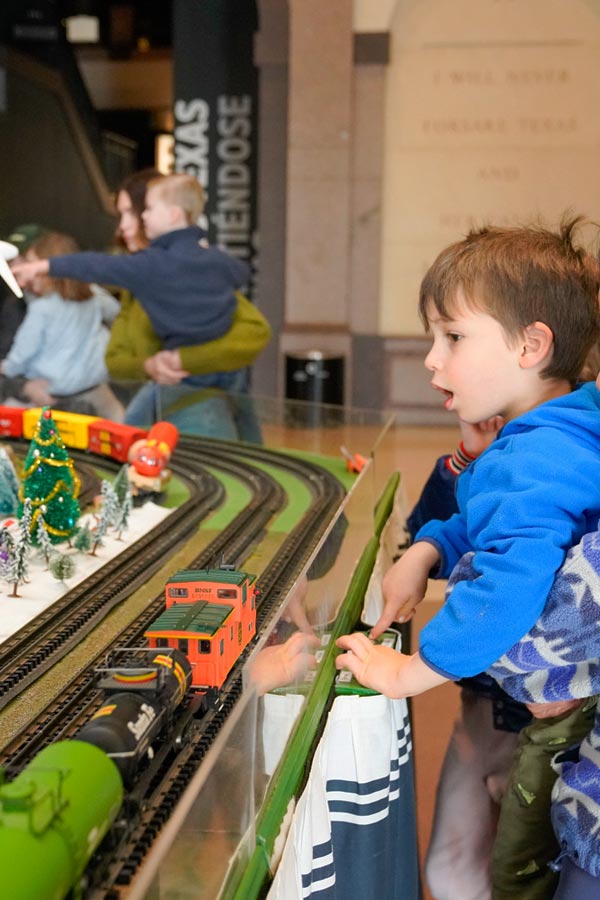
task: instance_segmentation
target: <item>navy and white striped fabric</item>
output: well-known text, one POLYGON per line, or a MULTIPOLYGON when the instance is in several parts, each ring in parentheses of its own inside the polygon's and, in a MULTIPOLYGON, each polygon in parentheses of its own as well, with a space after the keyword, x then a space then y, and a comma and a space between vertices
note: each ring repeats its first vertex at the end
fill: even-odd
POLYGON ((281 862, 269 894, 270 900, 353 900, 367 896, 376 900, 417 900, 419 892, 411 736, 406 701, 375 697, 348 697, 336 698, 314 759, 307 787, 298 804, 281 862))

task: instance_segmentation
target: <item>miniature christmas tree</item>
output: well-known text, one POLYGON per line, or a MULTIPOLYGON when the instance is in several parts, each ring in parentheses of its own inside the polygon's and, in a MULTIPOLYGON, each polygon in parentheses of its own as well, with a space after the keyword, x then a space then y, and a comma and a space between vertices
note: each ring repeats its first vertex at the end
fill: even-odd
POLYGON ((118 531, 117 540, 121 540, 122 532, 129 528, 129 517, 132 507, 132 498, 130 490, 125 496, 119 507, 115 523, 115 529, 118 531))
POLYGON ((10 597, 18 597, 18 587, 20 583, 27 580, 28 570, 28 559, 31 543, 32 502, 26 497, 23 503, 22 515, 19 525, 19 533, 5 566, 3 574, 4 578, 13 584, 13 590, 10 597))
POLYGON ((14 515, 17 512, 19 499, 18 497, 19 483, 13 464, 8 452, 5 448, 0 448, 0 514, 10 516, 14 515))
POLYGON ((4 527, 0 529, 0 569, 4 570, 8 561, 14 552, 14 539, 11 533, 7 528, 4 527))
POLYGON ((40 549, 41 553, 44 557, 47 567, 49 564, 50 558, 52 554, 52 543, 49 536, 43 514, 45 511, 44 507, 41 507, 39 512, 35 529, 34 541, 40 549))
POLYGON ((69 539, 76 529, 80 511, 77 499, 80 487, 80 482, 48 407, 44 407, 34 433, 24 465, 23 481, 19 493, 21 501, 30 498, 32 503, 33 515, 32 523, 35 528, 41 507, 45 506, 44 518, 46 530, 52 543, 56 544, 69 539))
POLYGON ((128 494, 131 498, 131 485, 129 479, 128 472, 129 466, 127 464, 122 465, 113 482, 113 487, 119 502, 121 505, 128 494))
POLYGON ((117 494, 112 484, 106 480, 101 481, 102 510, 102 514, 106 519, 109 525, 114 525, 117 519, 119 510, 119 502, 117 494))
POLYGON ((112 523, 113 510, 104 503, 101 510, 100 517, 97 524, 92 533, 93 545, 91 555, 96 555, 96 550, 98 547, 103 545, 103 539, 112 523))
POLYGON ((50 571, 54 578, 62 582, 64 582, 74 574, 76 567, 72 558, 62 553, 58 552, 53 557, 50 562, 50 571))
POLYGON ((92 546, 93 540, 92 532, 87 521, 84 525, 79 527, 76 532, 73 541, 73 545, 79 552, 87 553, 92 546))

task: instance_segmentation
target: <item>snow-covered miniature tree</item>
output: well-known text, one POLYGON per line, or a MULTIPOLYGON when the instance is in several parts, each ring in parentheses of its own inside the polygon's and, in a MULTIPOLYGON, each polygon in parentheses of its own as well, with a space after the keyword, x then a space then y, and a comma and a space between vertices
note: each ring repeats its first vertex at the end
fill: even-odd
POLYGON ((104 480, 101 483, 102 509, 102 514, 107 520, 109 525, 115 525, 118 516, 119 506, 119 502, 117 494, 111 482, 104 480))
POLYGON ((129 466, 127 464, 122 465, 113 482, 113 487, 119 502, 121 505, 128 494, 131 498, 131 484, 129 480, 128 472, 129 466))
POLYGON ((28 561, 32 538, 31 534, 32 504, 29 498, 24 499, 18 534, 6 564, 4 578, 13 584, 11 597, 18 597, 18 585, 27 579, 29 566, 28 561))
POLYGON ((0 515, 12 516, 17 512, 19 501, 19 483, 12 460, 6 448, 0 447, 0 515))
POLYGON ((103 504, 98 522, 92 533, 93 544, 91 554, 95 556, 97 548, 103 545, 103 540, 112 522, 113 510, 105 504, 103 504))
POLYGON ((5 526, 0 529, 0 568, 4 567, 13 552, 14 546, 14 539, 12 534, 5 526))
POLYGON ((50 571, 54 578, 59 581, 64 582, 68 579, 73 576, 76 568, 74 560, 65 554, 58 552, 52 558, 49 565, 50 571))
POLYGON ((128 465, 124 464, 120 469, 112 485, 119 505, 115 522, 115 528, 118 533, 118 540, 121 539, 122 532, 129 527, 129 518, 133 504, 131 485, 128 474, 128 465))
POLYGON ((93 542, 93 536, 89 525, 87 522, 78 528, 73 539, 73 545, 79 552, 86 553, 91 549, 93 542))
POLYGON ((46 529, 53 544, 57 544, 68 540, 76 529, 80 512, 77 498, 80 487, 80 482, 68 453, 52 417, 51 410, 45 406, 39 419, 25 460, 23 478, 19 493, 22 502, 27 498, 31 499, 35 520, 37 511, 41 506, 45 506, 44 518, 46 529))
POLYGON ((45 560, 47 568, 53 551, 53 546, 48 533, 42 510, 40 508, 35 526, 34 537, 34 542, 39 548, 41 553, 45 560))
POLYGON ((0 577, 2 580, 9 581, 12 563, 14 556, 14 547, 15 541, 12 533, 8 528, 4 527, 0 529, 0 577))
POLYGON ((132 507, 132 496, 130 491, 128 491, 119 506, 117 516, 115 523, 115 528, 118 533, 117 540, 121 540, 122 533, 129 528, 129 518, 132 507))

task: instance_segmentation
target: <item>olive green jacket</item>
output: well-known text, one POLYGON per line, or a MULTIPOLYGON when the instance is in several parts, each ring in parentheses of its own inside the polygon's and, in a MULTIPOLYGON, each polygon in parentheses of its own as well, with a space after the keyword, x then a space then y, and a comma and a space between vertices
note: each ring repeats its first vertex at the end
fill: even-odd
MULTIPOLYGON (((252 364, 271 338, 271 329, 267 321, 257 308, 240 293, 236 292, 238 302, 231 327, 223 336, 206 343, 178 348, 183 368, 193 375, 200 375, 243 368, 252 364)), ((124 291, 121 301, 121 309, 113 323, 106 353, 106 362, 111 378, 117 380, 135 380, 148 379, 143 364, 146 359, 162 349, 161 341, 154 331, 148 317, 139 302, 124 291)))

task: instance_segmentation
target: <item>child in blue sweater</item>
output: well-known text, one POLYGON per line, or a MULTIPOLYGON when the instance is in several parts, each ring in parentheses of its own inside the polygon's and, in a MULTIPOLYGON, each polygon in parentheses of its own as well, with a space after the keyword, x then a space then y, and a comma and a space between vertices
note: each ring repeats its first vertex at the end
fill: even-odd
POLYGON ((600 512, 600 438, 599 429, 600 395, 593 384, 572 390, 585 357, 598 334, 599 267, 589 255, 573 246, 574 222, 568 222, 557 235, 542 228, 484 229, 442 252, 425 277, 420 294, 420 313, 434 340, 425 364, 433 373, 432 386, 443 394, 444 406, 472 424, 500 414, 507 421, 498 438, 458 480, 458 513, 445 522, 431 522, 418 531, 414 544, 384 578, 385 609, 372 633, 375 637, 393 621, 409 618, 424 594, 429 575, 446 578, 465 552, 472 552, 473 579, 457 583, 441 611, 421 633, 419 652, 409 657, 373 645, 363 634, 346 636, 337 643, 348 652, 338 657, 338 667, 348 667, 360 681, 391 696, 411 696, 442 683, 483 672, 520 640, 539 619, 555 577, 569 549, 597 525, 600 512))
MULTIPOLYGON (((34 277, 24 320, 16 331, 12 345, 1 365, 0 398, 12 398, 18 401, 54 405, 69 411, 94 414, 120 421, 123 416, 123 408, 108 385, 108 373, 104 358, 109 336, 109 327, 119 311, 119 304, 113 296, 98 287, 65 278, 55 278, 42 275, 34 277)), ((72 237, 57 232, 47 232, 31 244, 25 256, 33 265, 55 252, 77 252, 78 246, 72 237)))
POLYGON ((249 280, 249 269, 246 263, 206 243, 206 233, 195 223, 203 211, 205 199, 202 186, 192 175, 178 174, 159 178, 149 184, 143 216, 144 225, 151 242, 148 248, 130 255, 117 255, 89 252, 58 256, 32 263, 19 263, 13 267, 16 277, 23 286, 37 276, 45 275, 112 284, 128 289, 141 302, 165 350, 202 343, 221 337, 230 328, 237 303, 235 292, 249 280))

